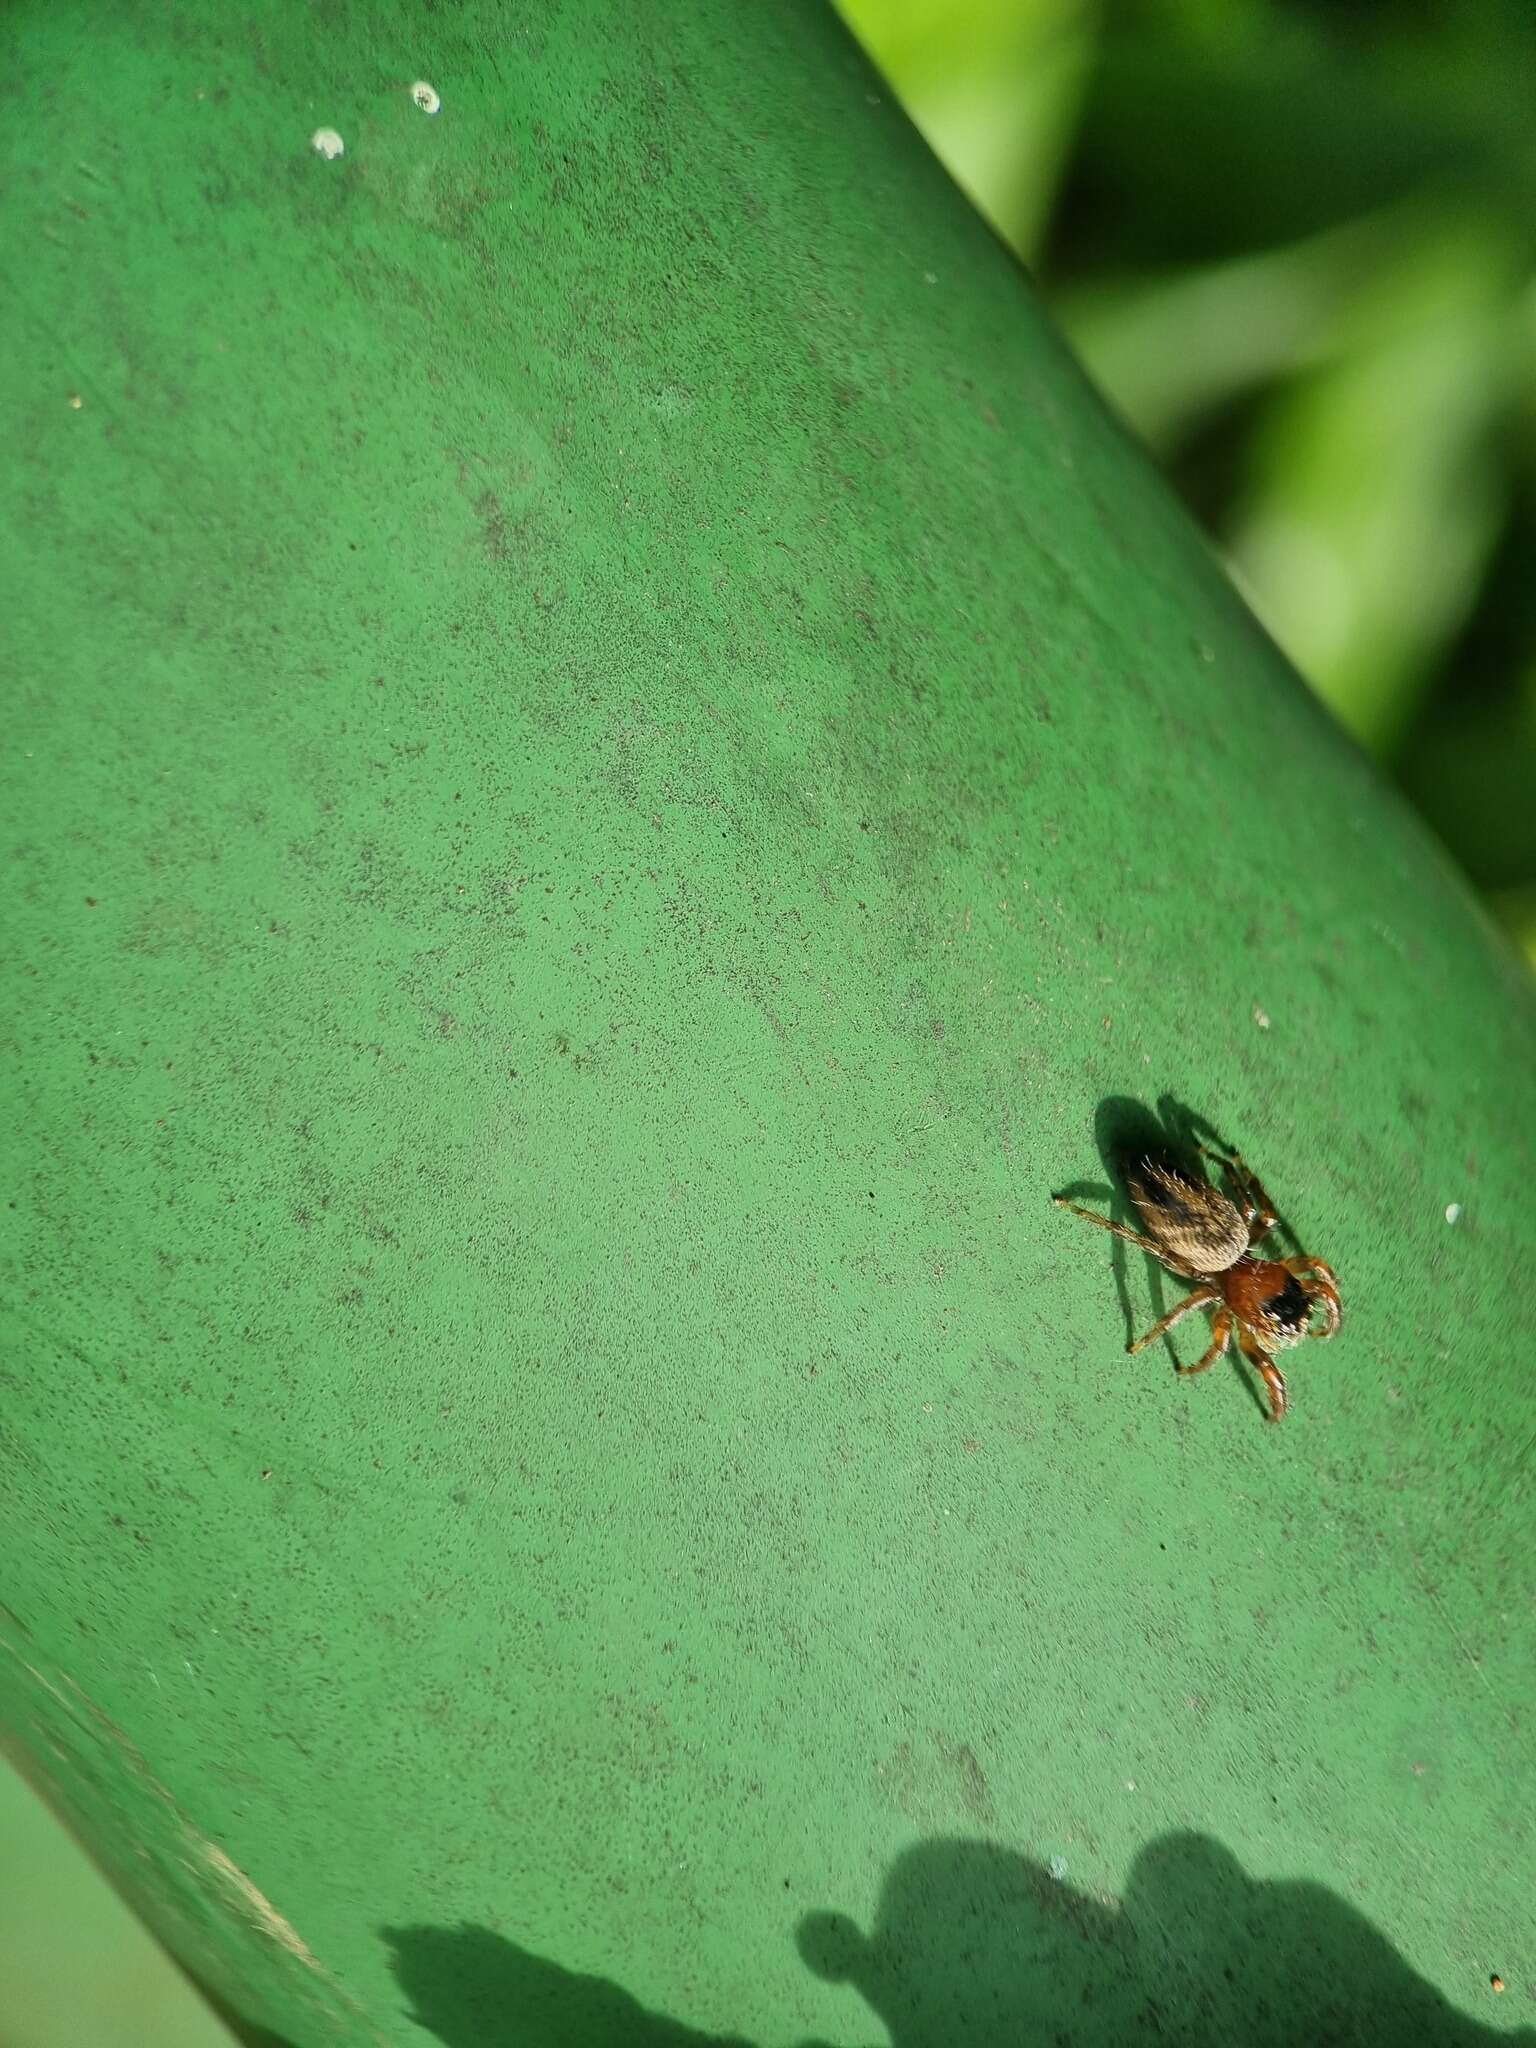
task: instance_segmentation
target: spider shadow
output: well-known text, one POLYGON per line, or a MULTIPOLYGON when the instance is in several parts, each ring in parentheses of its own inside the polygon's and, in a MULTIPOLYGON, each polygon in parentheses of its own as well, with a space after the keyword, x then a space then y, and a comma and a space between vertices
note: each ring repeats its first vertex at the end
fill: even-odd
MULTIPOLYGON (((1127 1191, 1127 1175, 1134 1166, 1149 1158, 1163 1161, 1186 1174, 1202 1172, 1199 1146, 1201 1135, 1216 1143, 1210 1127, 1170 1096, 1163 1096, 1154 1110, 1133 1097, 1107 1096, 1100 1101, 1095 1116, 1095 1143, 1111 1182, 1113 1219, 1139 1231, 1144 1228, 1127 1191)), ((1151 1254, 1142 1254, 1148 1269, 1154 1315, 1144 1323, 1132 1299, 1128 1272, 1133 1249, 1116 1237, 1112 1265, 1125 1325, 1127 1347, 1165 1313, 1169 1274, 1151 1254)), ((1173 1366, 1180 1362, 1171 1332, 1161 1342, 1173 1366)))
MULTIPOLYGON (((1238 1150, 1224 1132, 1172 1094, 1163 1094, 1153 1108, 1135 1098, 1115 1095, 1102 1098, 1095 1113, 1095 1141, 1109 1182, 1079 1181, 1058 1191, 1070 1199, 1082 1201, 1089 1196, 1108 1200, 1110 1218, 1138 1231, 1143 1227, 1127 1191, 1127 1172, 1148 1158, 1164 1162, 1183 1174, 1212 1179, 1209 1163, 1201 1155, 1202 1144, 1228 1157, 1238 1150)), ((1152 1254, 1142 1254, 1148 1267, 1153 1314, 1144 1324, 1133 1299, 1129 1277, 1129 1260, 1133 1250, 1123 1239, 1112 1237, 1111 1266, 1125 1327, 1127 1349, 1147 1329, 1161 1319, 1169 1303, 1167 1270, 1152 1254)), ((1270 1414, 1266 1396, 1234 1342, 1227 1361, 1262 1414, 1270 1414)), ((1160 1341, 1175 1371, 1183 1365, 1173 1330, 1160 1341)), ((1286 1218, 1278 1215, 1274 1230, 1297 1252, 1301 1247, 1286 1218)))

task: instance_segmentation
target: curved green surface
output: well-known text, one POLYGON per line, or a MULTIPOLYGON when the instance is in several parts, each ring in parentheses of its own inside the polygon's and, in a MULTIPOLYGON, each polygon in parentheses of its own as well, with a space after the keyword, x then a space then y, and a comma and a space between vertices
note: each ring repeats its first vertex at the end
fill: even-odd
POLYGON ((471 2044, 1083 2041, 1479 2040, 1532 2019, 1531 1492, 1536 1021, 1524 982, 1418 827, 1308 700, 1045 328, 1026 287, 818 8, 293 6, 143 5, 8 14, 4 329, 8 992, 0 1711, 13 1743, 167 1942, 257 2040, 471 2044), (1189 1384, 1121 1345, 1168 1294, 1046 1197, 1095 1178, 1115 1099, 1168 1096, 1245 1148, 1306 1246, 1340 1269, 1345 1333, 1299 1354, 1281 1429, 1228 1369, 1189 1384))

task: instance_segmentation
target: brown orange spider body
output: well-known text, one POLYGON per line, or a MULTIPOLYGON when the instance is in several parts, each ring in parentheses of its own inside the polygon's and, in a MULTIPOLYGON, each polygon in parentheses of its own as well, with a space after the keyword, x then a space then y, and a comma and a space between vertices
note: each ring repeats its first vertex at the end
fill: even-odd
POLYGON ((1198 1308, 1213 1307, 1211 1346, 1197 1364, 1179 1369, 1186 1376, 1206 1370, 1225 1353, 1235 1333, 1244 1356, 1259 1375, 1268 1393, 1271 1421, 1279 1422, 1287 1410, 1287 1388, 1273 1355, 1313 1336, 1330 1337, 1341 1327, 1342 1307, 1336 1277, 1326 1262, 1307 1256, 1276 1261, 1253 1256, 1254 1249, 1274 1227, 1278 1217, 1262 1187, 1238 1155, 1207 1154, 1224 1166, 1231 1196, 1169 1158, 1144 1157, 1126 1172, 1126 1183, 1145 1235, 1054 1195, 1053 1201, 1144 1250, 1176 1276, 1196 1283, 1192 1292, 1127 1350, 1134 1355, 1198 1308), (1320 1308, 1324 1323, 1314 1331, 1313 1319, 1320 1308))

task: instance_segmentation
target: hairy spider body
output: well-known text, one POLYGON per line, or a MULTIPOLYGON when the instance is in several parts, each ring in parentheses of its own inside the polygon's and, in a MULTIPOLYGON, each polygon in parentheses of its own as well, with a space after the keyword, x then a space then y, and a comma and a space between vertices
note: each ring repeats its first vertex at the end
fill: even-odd
POLYGON ((1126 1170, 1126 1185, 1144 1229, 1144 1235, 1057 1195, 1054 1202, 1149 1253, 1174 1275, 1194 1283, 1193 1291, 1127 1350, 1134 1355, 1198 1309, 1212 1308, 1212 1343, 1196 1365, 1178 1367, 1185 1377, 1207 1370, 1226 1352, 1235 1333, 1244 1356, 1261 1378, 1269 1398, 1269 1419, 1277 1423, 1287 1411, 1287 1388, 1273 1355, 1313 1336, 1330 1337, 1340 1328, 1342 1309, 1336 1277, 1327 1263, 1307 1256, 1276 1261, 1253 1256, 1254 1249, 1274 1227, 1278 1216, 1262 1187, 1240 1157, 1206 1152, 1223 1166, 1232 1196, 1171 1160, 1145 1157, 1126 1170), (1313 1318, 1320 1308, 1324 1323, 1314 1331, 1313 1318))

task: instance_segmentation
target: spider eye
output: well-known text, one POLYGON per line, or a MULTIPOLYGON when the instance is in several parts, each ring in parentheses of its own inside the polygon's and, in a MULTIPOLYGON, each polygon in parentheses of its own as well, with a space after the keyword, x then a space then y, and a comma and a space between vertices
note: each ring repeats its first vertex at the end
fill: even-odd
POLYGON ((1303 1327, 1309 1319, 1311 1306, 1307 1295, 1296 1276, 1287 1276, 1286 1285, 1264 1303, 1265 1312, 1281 1327, 1291 1329, 1303 1327))

